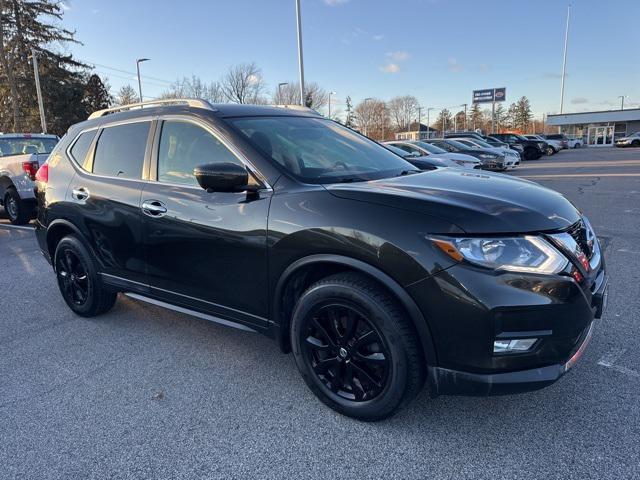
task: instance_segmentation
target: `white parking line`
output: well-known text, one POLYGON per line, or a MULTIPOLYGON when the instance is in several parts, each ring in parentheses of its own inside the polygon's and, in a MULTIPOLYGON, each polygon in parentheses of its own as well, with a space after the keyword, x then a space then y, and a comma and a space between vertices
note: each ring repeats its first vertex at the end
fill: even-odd
POLYGON ((0 224, 0 227, 11 229, 19 229, 33 231, 35 227, 31 226, 22 226, 6 224, 0 224))
POLYGON ((618 348, 613 350, 601 358, 597 363, 597 364, 632 377, 640 378, 640 372, 621 366, 614 364, 627 350, 618 348))
POLYGON ((573 178, 596 177, 640 177, 640 173, 580 173, 578 174, 551 174, 529 175, 521 175, 520 178, 573 178))

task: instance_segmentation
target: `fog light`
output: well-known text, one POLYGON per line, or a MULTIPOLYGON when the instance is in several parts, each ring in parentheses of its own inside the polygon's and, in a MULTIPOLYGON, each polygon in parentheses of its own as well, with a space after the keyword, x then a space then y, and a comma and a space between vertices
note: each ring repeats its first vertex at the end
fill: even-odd
POLYGON ((538 340, 537 338, 530 338, 526 339, 510 339, 498 340, 494 341, 494 347, 493 349, 494 353, 505 353, 522 352, 530 350, 538 340))

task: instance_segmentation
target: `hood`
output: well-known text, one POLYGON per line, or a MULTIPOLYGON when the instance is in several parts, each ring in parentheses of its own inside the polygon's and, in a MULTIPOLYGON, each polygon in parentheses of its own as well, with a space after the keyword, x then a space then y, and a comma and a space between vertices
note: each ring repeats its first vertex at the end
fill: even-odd
POLYGON ((442 154, 432 154, 437 158, 444 158, 449 160, 463 162, 467 162, 475 164, 479 164, 480 162, 476 157, 469 155, 457 153, 451 153, 447 152, 442 154))
POLYGON ((367 182, 324 185, 329 192, 338 197, 384 205, 428 215, 448 221, 465 231, 473 234, 524 233, 564 229, 579 220, 580 215, 576 208, 560 194, 535 183, 501 174, 479 173, 453 169, 440 169, 422 173, 367 182))

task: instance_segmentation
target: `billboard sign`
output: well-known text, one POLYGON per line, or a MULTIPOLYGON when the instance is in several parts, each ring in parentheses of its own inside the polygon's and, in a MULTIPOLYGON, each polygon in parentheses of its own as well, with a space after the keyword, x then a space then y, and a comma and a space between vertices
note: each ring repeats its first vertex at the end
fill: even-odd
POLYGON ((473 103, 489 103, 502 101, 506 101, 506 88, 492 88, 494 89, 474 90, 473 93, 473 103))

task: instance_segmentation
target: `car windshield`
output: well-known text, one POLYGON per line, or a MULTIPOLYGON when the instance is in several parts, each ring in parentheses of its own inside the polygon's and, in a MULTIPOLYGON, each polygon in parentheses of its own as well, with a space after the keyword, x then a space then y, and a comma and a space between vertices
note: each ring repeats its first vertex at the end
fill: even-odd
MULTIPOLYGON (((515 135, 519 140, 522 140, 527 141, 532 139, 529 139, 521 135, 515 135)), ((537 140, 536 138, 535 140, 537 140)))
POLYGON ((480 147, 485 148, 494 148, 493 146, 486 142, 482 140, 473 138, 472 142, 480 147))
POLYGON ((53 149, 59 140, 54 137, 31 138, 21 137, 0 137, 0 155, 3 156, 30 154, 49 154, 53 149))
POLYGON ((442 154, 447 153, 447 151, 435 145, 420 141, 415 141, 414 144, 432 154, 442 154))
POLYGON ((327 183, 365 181, 391 177, 417 170, 412 165, 377 143, 331 120, 308 117, 252 117, 232 118, 227 120, 246 137, 251 144, 305 183, 327 183))
POLYGON ((390 150, 394 153, 404 158, 412 156, 417 156, 403 150, 395 146, 390 144, 386 144, 385 147, 390 150))
POLYGON ((456 149, 467 150, 470 148, 470 147, 459 142, 455 140, 447 139, 446 138, 445 142, 450 145, 456 148, 456 149))

